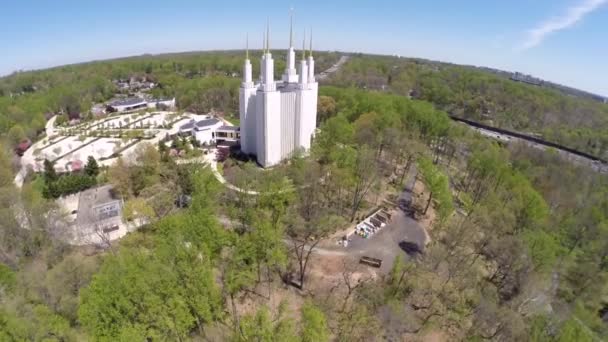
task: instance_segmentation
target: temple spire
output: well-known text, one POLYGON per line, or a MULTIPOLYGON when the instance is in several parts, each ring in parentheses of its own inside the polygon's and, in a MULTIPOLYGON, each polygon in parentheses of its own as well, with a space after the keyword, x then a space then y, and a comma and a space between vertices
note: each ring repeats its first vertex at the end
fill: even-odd
POLYGON ((246 58, 248 61, 249 57, 248 42, 248 32, 246 35, 246 58))
POLYGON ((290 43, 289 47, 293 47, 293 10, 292 8, 290 15, 290 43))
POLYGON ((270 53, 270 34, 269 17, 267 20, 267 21, 266 42, 268 43, 266 43, 267 53, 270 53))
POLYGON ((306 39, 306 33, 304 29, 304 34, 302 46, 302 60, 305 60, 306 58, 306 51, 305 47, 306 39))
POLYGON ((312 57, 312 28, 311 26, 310 32, 310 36, 309 51, 309 56, 312 57))

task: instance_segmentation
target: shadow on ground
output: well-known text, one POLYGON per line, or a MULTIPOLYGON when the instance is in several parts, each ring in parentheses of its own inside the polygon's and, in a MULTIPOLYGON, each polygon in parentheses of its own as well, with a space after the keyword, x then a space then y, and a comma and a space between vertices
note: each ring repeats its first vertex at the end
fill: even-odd
POLYGON ((419 255, 423 252, 422 248, 418 243, 404 240, 399 243, 399 247, 411 257, 415 257, 419 255))

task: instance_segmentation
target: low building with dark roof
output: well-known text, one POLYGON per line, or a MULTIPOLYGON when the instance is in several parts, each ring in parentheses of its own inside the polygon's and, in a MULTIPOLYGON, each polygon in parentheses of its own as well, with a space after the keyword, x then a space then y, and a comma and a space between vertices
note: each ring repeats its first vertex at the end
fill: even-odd
POLYGON ((132 98, 121 99, 115 100, 109 103, 107 107, 107 112, 122 112, 135 111, 141 109, 147 108, 149 103, 145 100, 137 97, 130 97, 132 98))

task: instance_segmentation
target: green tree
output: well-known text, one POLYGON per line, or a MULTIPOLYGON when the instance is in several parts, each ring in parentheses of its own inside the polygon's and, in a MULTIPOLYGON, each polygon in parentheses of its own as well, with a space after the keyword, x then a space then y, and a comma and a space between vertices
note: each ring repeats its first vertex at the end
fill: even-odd
POLYGON ((16 313, 0 310, 0 340, 7 341, 77 341, 75 332, 71 328, 68 321, 62 317, 54 313, 47 307, 43 305, 35 305, 27 304, 20 308, 18 316, 16 313))
POLYGON ((26 134, 22 126, 18 124, 13 125, 8 132, 8 136, 9 140, 13 146, 17 145, 18 144, 23 140, 27 138, 26 134))
POLYGON ((177 276, 171 265, 165 264, 149 252, 123 250, 116 256, 109 256, 105 261, 100 271, 93 279, 88 288, 84 289, 81 294, 81 302, 78 312, 79 321, 94 339, 117 339, 126 333, 132 334, 135 327, 140 332, 145 331, 145 337, 149 339, 160 339, 183 340, 194 326, 195 319, 191 313, 186 300, 180 293, 180 287, 177 276))
POLYGON ((302 330, 300 335, 302 342, 316 342, 329 341, 330 333, 325 316, 326 315, 309 301, 307 301, 302 307, 302 322, 301 320, 302 330))
POLYGON ((528 246, 528 253, 532 258, 536 272, 546 272, 551 271, 559 255, 563 252, 563 248, 559 244, 556 238, 545 231, 539 230, 534 230, 532 231, 527 231, 523 233, 523 238, 526 242, 528 246))
POLYGON ((78 295, 81 289, 88 285, 93 275, 99 269, 99 259, 95 257, 84 257, 78 254, 70 254, 46 273, 44 283, 46 290, 46 303, 55 311, 72 322, 76 322, 77 318, 78 301, 79 301, 78 295))
POLYGON ((108 172, 108 178, 113 187, 114 191, 116 192, 124 198, 129 198, 132 194, 132 185, 129 166, 127 164, 120 156, 113 165, 109 167, 108 172))
POLYGON ((205 243, 194 243, 183 239, 182 235, 178 233, 160 239, 157 249, 157 254, 162 261, 171 267, 176 277, 178 294, 184 301, 189 311, 190 315, 194 318, 199 334, 204 336, 204 325, 222 318, 223 314, 223 301, 220 290, 216 283, 210 254, 205 243))
POLYGON ((319 96, 318 109, 318 114, 319 114, 318 118, 319 122, 323 122, 332 116, 336 113, 336 102, 333 97, 325 96, 319 96))
POLYGON ((286 302, 282 302, 279 308, 277 315, 273 318, 268 308, 264 306, 257 311, 254 315, 246 315, 241 321, 239 329, 234 339, 236 341, 253 341, 268 342, 297 341, 298 339, 295 333, 295 327, 294 322, 290 319, 285 317, 286 302))
POLYGON ((54 163, 53 163, 47 159, 45 159, 43 164, 44 170, 44 175, 46 183, 51 183, 57 180, 58 176, 56 172, 54 167, 54 163))
POLYGON ((150 223, 156 216, 153 208, 149 205, 145 199, 141 198, 134 198, 126 201, 124 206, 123 213, 123 219, 129 222, 134 221, 141 223, 150 223))
POLYGON ((421 157, 418 161, 418 168, 424 182, 428 188, 429 196, 423 214, 425 215, 433 199, 437 201, 438 206, 437 207, 440 220, 445 221, 449 216, 453 210, 453 204, 451 192, 449 185, 449 181, 446 175, 438 169, 438 167, 432 163, 430 159, 426 157, 421 157))
POLYGON ((6 265, 1 263, 0 264, 0 298, 4 297, 4 295, 11 292, 14 288, 16 283, 16 279, 15 272, 6 265))
POLYGON ((92 177, 96 177, 99 173, 99 166, 96 160, 93 156, 89 156, 84 170, 87 175, 92 177))
POLYGON ((575 342, 573 341, 582 342, 591 342, 595 339, 586 331, 589 329, 584 326, 580 322, 573 318, 571 318, 563 324, 558 334, 556 341, 561 342, 575 342))

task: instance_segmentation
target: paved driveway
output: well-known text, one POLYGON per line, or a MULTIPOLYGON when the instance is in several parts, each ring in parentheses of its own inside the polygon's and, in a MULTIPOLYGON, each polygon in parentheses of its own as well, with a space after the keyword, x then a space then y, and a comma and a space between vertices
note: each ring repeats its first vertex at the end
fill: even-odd
MULTIPOLYGON (((403 210, 399 208, 395 208, 392 212, 392 217, 390 222, 378 232, 369 238, 365 239, 357 235, 352 235, 348 247, 317 248, 319 254, 327 254, 333 252, 343 252, 343 254, 357 257, 366 256, 381 259, 383 262, 380 270, 385 273, 389 272, 396 256, 401 255, 408 259, 424 251, 424 247, 427 242, 427 234, 422 226, 412 218, 403 210)), ((404 191, 400 194, 399 199, 407 202, 411 201, 412 192, 417 172, 413 166, 408 176, 404 191)))
POLYGON ((389 271, 395 258, 400 255, 407 259, 423 251, 426 240, 426 235, 423 229, 416 221, 409 217, 402 210, 396 210, 393 215, 390 223, 380 231, 367 239, 354 235, 347 248, 342 248, 347 254, 357 256, 366 256, 380 259, 383 261, 381 271, 385 273, 389 271))

